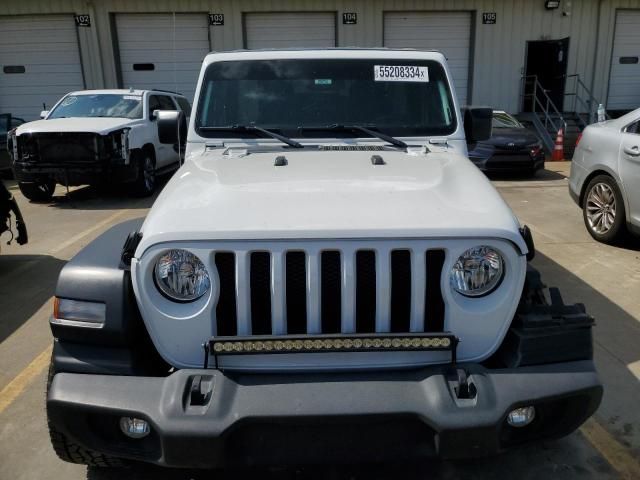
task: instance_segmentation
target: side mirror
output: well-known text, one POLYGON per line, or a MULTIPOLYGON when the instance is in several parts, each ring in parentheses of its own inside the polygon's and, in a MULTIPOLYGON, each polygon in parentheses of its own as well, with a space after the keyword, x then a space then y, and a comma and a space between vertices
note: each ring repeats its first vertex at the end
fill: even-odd
POLYGON ((493 109, 489 107, 464 107, 462 110, 464 118, 464 129, 467 143, 475 143, 481 141, 487 140, 491 137, 492 131, 492 121, 493 109))
POLYGON ((49 114, 49 110, 42 110, 40 113, 40 117, 41 119, 45 119, 48 114, 49 114))
POLYGON ((180 111, 170 110, 156 110, 154 113, 157 123, 158 135, 160 143, 165 144, 175 144, 179 141, 183 143, 186 138, 187 128, 184 113, 180 111))

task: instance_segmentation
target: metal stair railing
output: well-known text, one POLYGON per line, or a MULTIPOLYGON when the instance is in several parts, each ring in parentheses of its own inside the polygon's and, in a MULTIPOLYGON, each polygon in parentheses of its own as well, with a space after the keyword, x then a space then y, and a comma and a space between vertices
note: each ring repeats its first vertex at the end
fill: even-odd
POLYGON ((565 133, 567 129, 567 124, 563 115, 552 101, 547 92, 542 86, 539 81, 537 75, 521 76, 522 83, 521 88, 521 92, 523 111, 526 100, 530 100, 533 122, 548 152, 553 150, 555 143, 555 134, 562 128, 565 133), (527 86, 532 85, 533 89, 532 93, 527 93, 527 86))
MULTIPOLYGON (((579 74, 563 75, 567 79, 574 78, 574 86, 573 91, 565 93, 564 96, 573 96, 573 110, 579 123, 581 124, 582 128, 586 128, 586 125, 597 122, 597 110, 600 103, 598 99, 594 96, 592 92, 581 79, 579 74), (582 107, 582 109, 587 115, 587 122, 582 118, 581 114, 578 110, 578 105, 582 107)), ((608 119, 612 118, 605 111, 605 118, 608 119)))

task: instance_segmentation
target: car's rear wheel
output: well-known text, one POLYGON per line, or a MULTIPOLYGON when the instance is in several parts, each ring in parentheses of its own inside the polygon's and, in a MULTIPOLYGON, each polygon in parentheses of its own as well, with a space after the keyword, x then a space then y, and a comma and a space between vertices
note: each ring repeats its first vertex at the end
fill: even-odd
POLYGON ((622 195, 616 182, 612 177, 605 175, 600 175, 593 178, 587 186, 583 204, 583 216, 586 227, 591 236, 597 241, 609 244, 616 243, 626 234, 625 221, 625 211, 622 195))
MULTIPOLYGON (((118 468, 127 466, 121 459, 104 454, 93 450, 87 449, 75 443, 53 425, 50 420, 47 411, 47 424, 49 432, 51 444, 57 456, 62 460, 70 463, 81 464, 96 467, 105 467, 118 468)), ((53 363, 51 362, 49 368, 46 390, 47 398, 55 373, 53 363)))
POLYGON ((30 200, 39 202, 50 201, 54 194, 56 182, 52 179, 48 179, 44 181, 32 182, 19 182, 18 185, 20 190, 25 197, 30 200))
POLYGON ((138 170, 136 179, 132 186, 132 193, 134 196, 143 197, 150 196, 155 191, 156 183, 155 161, 151 152, 145 150, 135 155, 133 160, 138 170))

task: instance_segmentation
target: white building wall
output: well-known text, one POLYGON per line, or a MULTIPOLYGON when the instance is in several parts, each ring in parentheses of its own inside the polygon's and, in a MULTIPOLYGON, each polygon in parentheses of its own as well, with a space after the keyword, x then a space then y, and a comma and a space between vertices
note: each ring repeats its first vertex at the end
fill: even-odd
POLYGON ((471 91, 471 101, 517 112, 520 106, 520 80, 525 64, 526 41, 570 37, 568 74, 578 73, 586 85, 592 87, 596 97, 604 101, 607 96, 616 8, 640 8, 640 0, 562 0, 559 10, 545 11, 543 0, 103 0, 99 1, 69 0, 3 0, 0 4, 0 15, 56 13, 89 13, 92 17, 92 27, 78 29, 83 70, 87 87, 111 87, 117 85, 117 73, 112 32, 113 13, 132 12, 174 12, 224 13, 225 26, 209 26, 211 50, 219 51, 243 48, 243 12, 335 11, 337 16, 337 46, 375 47, 383 45, 383 16, 385 11, 451 11, 464 10, 473 12, 471 91), (355 12, 358 16, 357 25, 342 25, 342 12, 355 12), (496 25, 482 25, 482 12, 495 12, 498 16, 496 25))
POLYGON ((637 107, 640 103, 640 65, 637 60, 640 55, 640 10, 618 9, 616 17, 616 22, 613 53, 611 63, 607 101, 608 108, 623 109, 637 107), (635 57, 635 64, 626 62, 632 62, 635 57))
POLYGON ((598 17, 599 33, 599 41, 596 47, 596 67, 593 72, 593 89, 598 98, 606 99, 608 95, 611 66, 611 61, 615 31, 616 9, 640 9, 640 0, 602 0, 598 17))

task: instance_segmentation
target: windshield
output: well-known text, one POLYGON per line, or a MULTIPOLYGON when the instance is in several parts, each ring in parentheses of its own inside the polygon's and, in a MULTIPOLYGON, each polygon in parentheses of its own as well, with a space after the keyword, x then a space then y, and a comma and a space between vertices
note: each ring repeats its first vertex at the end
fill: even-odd
POLYGON ((351 59, 309 60, 289 59, 217 62, 207 68, 198 104, 196 127, 199 134, 208 137, 249 137, 250 134, 234 131, 218 131, 213 127, 231 127, 237 125, 254 125, 278 131, 290 137, 320 137, 353 136, 354 132, 346 130, 329 132, 321 128, 333 125, 362 125, 395 136, 413 136, 446 135, 455 132, 456 123, 452 98, 444 69, 437 61, 374 59, 369 60, 351 59), (320 127, 315 132, 311 127, 320 127))
POLYGON ((49 115, 47 119, 59 118, 82 117, 113 117, 133 119, 142 118, 142 97, 138 95, 116 94, 95 94, 93 95, 69 95, 60 102, 49 115))
POLYGON ((522 124, 513 117, 507 113, 503 112, 498 112, 494 111, 492 118, 492 128, 524 128, 522 124))

